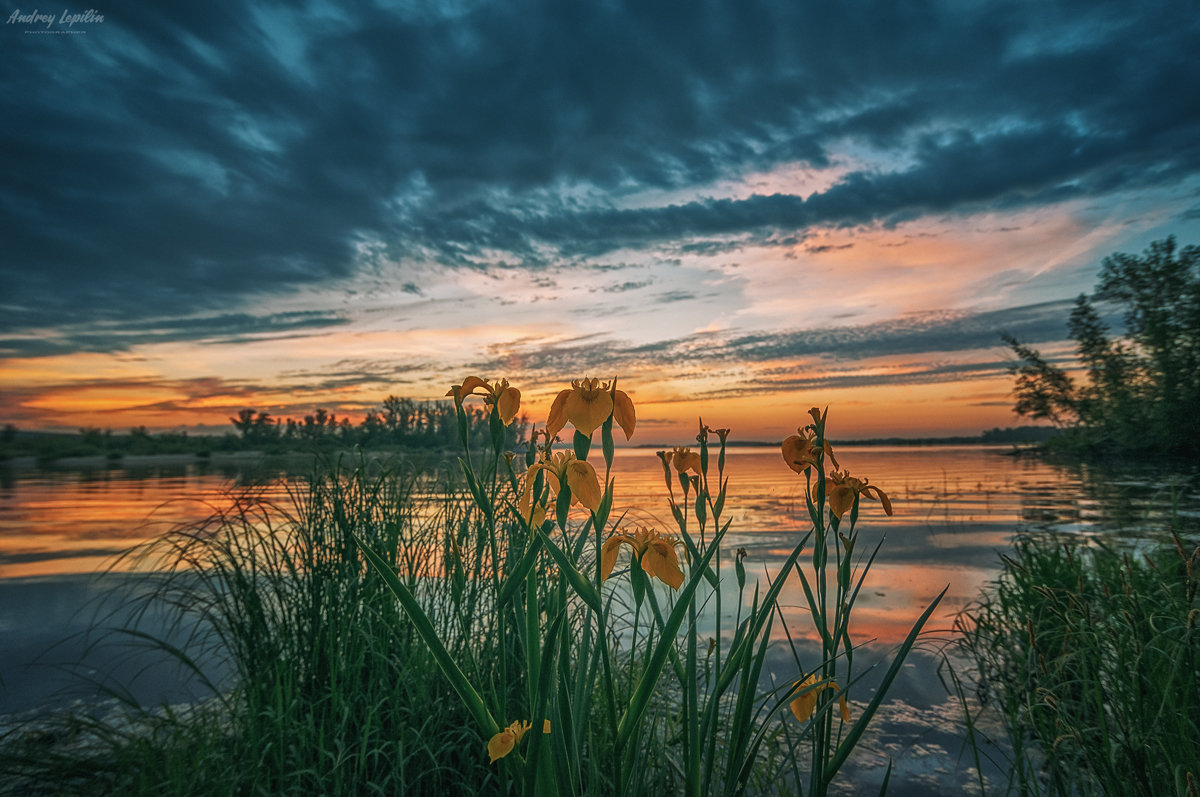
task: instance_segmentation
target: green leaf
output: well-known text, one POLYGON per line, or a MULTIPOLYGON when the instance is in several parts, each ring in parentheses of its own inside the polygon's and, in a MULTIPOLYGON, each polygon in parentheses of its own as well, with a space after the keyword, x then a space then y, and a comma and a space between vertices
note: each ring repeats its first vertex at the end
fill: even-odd
POLYGON ((529 547, 517 564, 509 574, 497 598, 497 603, 502 606, 511 600, 516 591, 521 587, 527 576, 536 563, 541 549, 541 538, 535 534, 531 538, 529 547))
POLYGON ((618 750, 622 750, 628 742, 635 726, 639 725, 648 706, 649 700, 670 651, 674 650, 676 634, 684 619, 697 588, 703 579, 703 572, 719 548, 718 544, 725 533, 724 529, 717 534, 704 557, 693 569, 678 596, 674 607, 651 654, 634 690, 630 703, 618 725, 616 745, 618 750))
POLYGON ((489 427, 493 452, 499 453, 502 449, 504 445, 505 427, 500 417, 498 405, 492 405, 489 414, 489 427))
POLYGON ((573 446, 576 458, 579 460, 586 460, 590 450, 591 440, 590 435, 586 435, 575 429, 573 440, 573 446))
POLYGON ((467 481, 469 489, 478 508, 490 519, 492 516, 493 509, 489 501, 487 501, 481 486, 479 484, 472 468, 467 460, 459 457, 459 462, 467 481))
POLYGON ((571 497, 570 490, 564 479, 560 481, 560 485, 555 504, 556 518, 559 528, 565 532, 567 527, 567 519, 571 501, 571 497))
POLYGON ((673 501, 670 505, 673 515, 680 530, 681 534, 686 533, 686 523, 682 512, 673 501))
POLYGON ((562 549, 539 528, 537 532, 548 552, 554 559, 560 570, 576 593, 586 604, 599 614, 602 614, 602 602, 599 594, 591 582, 584 578, 575 565, 562 549))
POLYGON ((601 428, 602 451, 607 468, 611 470, 615 454, 615 448, 613 434, 613 415, 610 414, 609 418, 605 422, 601 428))
POLYGON ((603 530, 606 526, 608 517, 611 511, 614 493, 613 494, 614 481, 611 477, 605 487, 605 491, 598 507, 594 514, 594 524, 596 529, 603 530))
POLYGON ((630 574, 631 584, 635 601, 635 605, 640 607, 644 600, 647 586, 647 577, 636 558, 631 558, 630 567, 630 574))
POLYGON ((829 782, 848 757, 866 729, 869 722, 886 696, 888 690, 900 671, 906 656, 914 645, 921 630, 949 588, 948 584, 931 603, 915 623, 877 688, 871 701, 844 738, 833 756, 827 763, 823 772, 825 782, 829 782))
MULTIPOLYGON (((537 761, 547 740, 542 729, 542 720, 548 718, 546 714, 551 692, 555 689, 556 671, 554 664, 557 652, 557 641, 566 618, 566 611, 559 613, 552 623, 547 633, 542 654, 542 664, 535 694, 535 703, 532 707, 531 720, 533 727, 529 733, 534 734, 529 748, 527 768, 528 773, 538 773, 537 761)), ((536 645, 536 640, 531 640, 530 645, 536 645)))
MULTIPOLYGON (((691 535, 687 533, 686 529, 681 527, 681 538, 687 550, 689 558, 693 562, 701 560, 701 554, 691 535)), ((706 568, 704 572, 706 578, 709 582, 713 589, 717 589, 719 582, 717 577, 712 568, 706 568)), ((730 525, 727 522, 726 529, 730 525)))
POLYGON ((746 633, 740 640, 735 642, 719 676, 715 694, 723 694, 736 673, 740 658, 748 654, 749 649, 765 623, 773 605, 787 580, 788 575, 793 568, 812 532, 809 531, 791 553, 763 598, 761 605, 766 607, 763 611, 755 613, 749 618, 746 633))
POLYGON ((500 732, 500 727, 488 710, 480 694, 476 691, 443 644, 429 619, 414 596, 403 583, 385 559, 371 549, 354 532, 349 532, 370 566, 374 568, 397 598, 419 634, 434 656, 440 670, 447 679, 482 730, 485 737, 500 732))

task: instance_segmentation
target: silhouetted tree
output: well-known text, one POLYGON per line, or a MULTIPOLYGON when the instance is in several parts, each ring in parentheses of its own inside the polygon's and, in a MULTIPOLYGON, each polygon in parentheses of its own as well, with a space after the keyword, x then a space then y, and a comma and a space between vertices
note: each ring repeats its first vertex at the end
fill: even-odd
POLYGON ((1011 369, 1016 378, 1017 413, 1077 427, 1078 437, 1091 447, 1125 451, 1143 450, 1184 454, 1200 453, 1200 248, 1191 245, 1178 250, 1173 236, 1151 244, 1141 257, 1118 253, 1104 259, 1094 296, 1079 295, 1069 320, 1069 330, 1088 383, 1077 387, 1063 369, 1046 362, 1038 352, 1007 335, 1003 338, 1019 359, 1011 369), (1125 335, 1113 338, 1095 303, 1120 304, 1124 309, 1125 335))
MULTIPOLYGON (((412 399, 388 396, 379 410, 369 409, 357 427, 348 417, 339 417, 324 408, 318 408, 298 422, 290 417, 279 422, 266 413, 244 408, 230 421, 240 433, 240 438, 229 438, 244 445, 274 445, 303 442, 308 445, 374 446, 382 444, 409 447, 447 448, 457 446, 457 423, 453 403, 449 400, 416 402, 412 399)), ((470 438, 481 442, 489 433, 488 413, 483 405, 465 407, 470 438)), ((528 424, 526 416, 522 417, 506 428, 506 441, 514 448, 524 439, 528 424)))
POLYGON ((1018 414, 1040 419, 1048 419, 1058 428, 1078 422, 1079 414, 1073 381, 1064 370, 1048 362, 1035 350, 1021 343, 1011 335, 1006 333, 1001 336, 1018 356, 1019 361, 1008 369, 1017 378, 1014 390, 1018 400, 1015 409, 1018 414))
POLYGON ((277 439, 280 435, 279 424, 266 412, 257 412, 251 409, 241 409, 237 417, 229 419, 241 434, 242 439, 250 443, 259 444, 268 443, 277 439))

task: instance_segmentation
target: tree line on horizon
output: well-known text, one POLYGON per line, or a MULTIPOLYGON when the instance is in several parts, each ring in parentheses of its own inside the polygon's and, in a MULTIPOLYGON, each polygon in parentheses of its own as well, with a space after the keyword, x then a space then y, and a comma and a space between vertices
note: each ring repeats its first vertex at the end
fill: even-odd
MULTIPOLYGON (((300 443, 319 445, 333 443, 340 445, 369 447, 386 446, 425 448, 453 447, 459 438, 454 403, 448 400, 420 401, 390 395, 384 399, 380 407, 368 410, 362 421, 356 425, 347 417, 340 418, 322 407, 298 420, 289 417, 281 419, 272 417, 268 412, 243 408, 231 421, 243 442, 268 448, 281 444, 287 447, 300 443)), ((485 434, 488 428, 488 417, 482 406, 465 405, 469 434, 485 434)), ((505 429, 510 445, 514 446, 524 438, 528 422, 524 415, 505 429)))
POLYGON ((1002 337, 1019 359, 1010 369, 1015 378, 1015 410, 1019 415, 1048 420, 1062 431, 1055 439, 1057 447, 1092 456, 1156 455, 1193 456, 1200 453, 1200 246, 1177 247, 1174 235, 1151 244, 1140 257, 1118 252, 1104 259, 1094 292, 1078 296, 1068 321, 1069 336, 1075 341, 1077 363, 1065 368, 1048 361, 1040 352, 1007 333, 1002 337), (1124 334, 1112 334, 1097 307, 1123 309, 1124 334))
MULTIPOLYGON (((113 459, 128 455, 193 454, 204 456, 216 452, 259 450, 269 453, 361 447, 365 448, 444 449, 457 445, 458 436, 454 405, 451 400, 424 400, 387 396, 379 407, 369 410, 359 424, 321 407, 299 419, 275 417, 268 412, 246 407, 229 419, 235 430, 221 435, 188 435, 186 431, 153 433, 144 426, 132 427, 126 435, 98 427, 82 427, 75 434, 20 430, 11 422, 0 429, 0 460, 18 456, 31 456, 46 460, 103 455, 113 459)), ((471 435, 485 434, 489 428, 485 409, 467 404, 464 409, 471 435)), ((523 415, 506 428, 506 443, 514 448, 527 437, 528 421, 523 415)))

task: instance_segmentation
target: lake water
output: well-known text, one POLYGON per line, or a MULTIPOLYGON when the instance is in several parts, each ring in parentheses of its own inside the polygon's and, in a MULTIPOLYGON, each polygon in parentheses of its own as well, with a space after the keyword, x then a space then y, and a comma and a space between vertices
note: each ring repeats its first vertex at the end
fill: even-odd
MULTIPOLYGON (((1017 531, 1054 532, 1109 538, 1135 546, 1162 535, 1171 521, 1182 533, 1194 535, 1200 527, 1197 474, 1133 468, 1114 473, 1053 465, 1000 447, 844 447, 837 451, 842 466, 888 493, 896 513, 887 518, 878 503, 864 501, 859 521, 861 552, 887 536, 855 609, 853 631, 856 643, 874 640, 864 649, 863 662, 886 656, 924 608, 945 587, 949 591, 927 626, 929 639, 914 651, 873 727, 845 771, 847 790, 867 788, 881 779, 889 755, 896 761, 889 793, 958 792, 973 788, 967 757, 959 757, 962 734, 959 710, 936 675, 938 642, 949 638, 954 618, 997 575, 1001 556, 1017 531)), ((74 469, 0 469, 0 714, 24 711, 60 698, 72 681, 56 665, 84 660, 96 597, 121 583, 119 554, 179 523, 197 522, 229 502, 229 492, 255 488, 282 499, 287 464, 177 462, 74 469), (115 572, 101 579, 91 575, 116 563, 115 572)), ((748 577, 771 575, 805 530, 803 481, 784 466, 777 448, 732 449, 726 462, 730 483, 725 516, 733 520, 725 550, 745 547, 748 577)), ((659 458, 650 450, 622 450, 617 452, 614 517, 625 511, 627 521, 673 529, 659 458)), ((84 669, 99 674, 114 668, 141 673, 132 687, 137 698, 150 702, 188 700, 197 696, 178 685, 177 674, 135 654, 91 654, 84 669)), ((783 684, 796 677, 789 655, 771 659, 772 674, 783 684)), ((802 618, 804 599, 798 587, 780 598, 793 616, 802 618)))

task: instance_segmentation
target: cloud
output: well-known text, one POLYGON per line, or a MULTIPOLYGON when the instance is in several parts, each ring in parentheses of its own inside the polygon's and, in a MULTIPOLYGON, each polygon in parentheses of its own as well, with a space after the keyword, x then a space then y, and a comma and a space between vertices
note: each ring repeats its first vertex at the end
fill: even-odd
POLYGON ((7 408, 5 422, 72 427, 82 401, 87 414, 118 419, 130 413, 168 419, 166 425, 174 426, 180 417, 203 417, 210 421, 234 414, 243 407, 267 410, 276 417, 301 417, 321 406, 343 412, 358 412, 377 406, 388 394, 404 394, 413 374, 427 375, 428 369, 421 363, 402 364, 344 360, 322 369, 284 372, 267 380, 208 377, 178 379, 161 377, 129 378, 96 377, 34 386, 7 386, 0 391, 0 406, 7 408))
POLYGON ((646 343, 617 340, 607 336, 585 336, 552 343, 534 339, 512 345, 500 356, 471 363, 470 368, 481 373, 523 373, 528 379, 561 378, 561 363, 578 363, 590 373, 624 374, 671 363, 673 379, 733 383, 705 397, 736 395, 763 390, 790 390, 801 387, 860 387, 899 384, 923 384, 995 376, 1004 372, 1010 361, 1000 355, 1005 349, 1000 333, 1009 332, 1030 345, 1064 340, 1071 301, 1054 301, 999 311, 923 313, 884 322, 819 329, 794 329, 775 332, 698 332, 682 337, 646 343), (794 377, 796 363, 807 363, 812 376, 794 377))
POLYGON ((27 357, 48 356, 81 352, 123 352, 140 345, 186 341, 210 344, 258 341, 294 336, 310 336, 318 331, 341 326, 347 323, 346 317, 315 311, 293 311, 257 316, 246 313, 229 313, 213 316, 170 318, 138 318, 122 321, 106 321, 87 324, 64 324, 52 332, 43 331, 38 335, 17 336, 0 339, 0 356, 27 357))
POLYGON ((72 48, 6 29, 0 144, 0 217, 5 243, 3 332, 11 336, 69 320, 79 324, 227 313, 308 287, 336 288, 365 267, 364 242, 379 243, 395 262, 434 262, 450 268, 536 267, 603 257, 625 249, 699 254, 799 239, 813 225, 887 224, 931 214, 1023 207, 1177 184, 1200 166, 1200 107, 1181 100, 1200 93, 1200 62, 1188 57, 1200 21, 1170 4, 1070 3, 1052 7, 1025 3, 807 6, 769 0, 681 11, 674 3, 569 4, 532 0, 511 3, 369 7, 345 14, 317 3, 283 9, 252 2, 115 6, 100 27, 72 48), (708 196, 712 185, 798 163, 838 175, 818 191, 708 196), (637 206, 650 191, 669 191, 680 199, 637 206))
POLYGON ((644 280, 642 281, 630 281, 602 287, 600 290, 607 293, 621 293, 640 289, 654 284, 652 280, 644 280))
POLYGON ((707 398, 760 393, 765 390, 778 391, 789 391, 819 389, 872 387, 898 385, 934 384, 1000 376, 1007 373, 1009 360, 991 360, 982 362, 951 363, 931 365, 898 366, 883 372, 838 374, 824 374, 795 376, 790 369, 770 378, 757 380, 731 390, 715 391, 712 395, 703 394, 707 398))
POLYGON ((1066 338, 1066 319, 1072 303, 1065 301, 1054 301, 1040 304, 994 311, 974 312, 935 312, 914 314, 896 319, 865 325, 741 335, 709 349, 714 355, 728 359, 765 361, 783 358, 818 356, 834 361, 995 348, 1003 346, 999 334, 1007 332, 1030 344, 1066 338))
POLYGON ((780 360, 818 357, 829 363, 833 363, 941 352, 957 352, 1003 348, 1000 333, 1007 332, 1030 344, 1063 339, 1066 335, 1066 320, 1071 302, 1055 301, 998 311, 922 313, 887 321, 863 325, 734 334, 703 332, 682 338, 632 347, 627 353, 646 361, 673 361, 684 358, 706 361, 764 363, 780 360))

